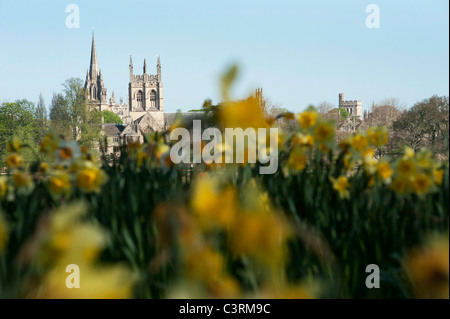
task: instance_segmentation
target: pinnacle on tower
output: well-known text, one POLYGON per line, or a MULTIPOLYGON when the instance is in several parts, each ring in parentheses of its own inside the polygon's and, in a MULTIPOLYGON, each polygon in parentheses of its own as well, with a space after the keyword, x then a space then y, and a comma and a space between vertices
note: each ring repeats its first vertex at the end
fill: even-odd
POLYGON ((96 50, 95 43, 94 33, 93 32, 92 39, 91 58, 90 69, 89 74, 91 79, 96 79, 98 74, 98 63, 96 50))
POLYGON ((161 64, 160 57, 158 54, 157 61, 157 72, 158 80, 161 81, 161 64))
POLYGON ((147 68, 146 59, 144 59, 144 63, 143 72, 145 74, 147 74, 147 68))
POLYGON ((130 54, 130 65, 129 63, 130 76, 133 75, 133 66, 132 57, 130 54))
POLYGON ((101 70, 99 70, 99 79, 102 86, 103 86, 103 79, 101 70))

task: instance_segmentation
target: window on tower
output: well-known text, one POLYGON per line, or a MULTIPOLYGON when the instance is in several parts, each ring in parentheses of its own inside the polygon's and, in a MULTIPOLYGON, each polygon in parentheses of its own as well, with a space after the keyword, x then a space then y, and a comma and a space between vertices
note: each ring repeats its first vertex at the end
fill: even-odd
POLYGON ((150 108, 156 108, 156 93, 153 89, 150 94, 150 108))
POLYGON ((138 91, 137 96, 137 105, 138 107, 142 107, 142 91, 138 91))

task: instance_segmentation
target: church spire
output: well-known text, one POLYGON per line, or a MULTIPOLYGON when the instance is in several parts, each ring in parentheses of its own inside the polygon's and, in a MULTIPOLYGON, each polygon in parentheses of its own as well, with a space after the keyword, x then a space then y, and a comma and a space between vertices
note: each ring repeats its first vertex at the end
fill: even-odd
POLYGON ((147 74, 147 68, 146 59, 144 59, 144 63, 143 72, 145 74, 147 74))
POLYGON ((130 62, 129 66, 130 78, 130 82, 133 75, 133 66, 132 57, 130 54, 130 62))
POLYGON ((91 80, 92 79, 96 79, 98 74, 98 66, 97 55, 96 51, 94 34, 93 32, 92 39, 91 57, 90 70, 89 72, 91 80))

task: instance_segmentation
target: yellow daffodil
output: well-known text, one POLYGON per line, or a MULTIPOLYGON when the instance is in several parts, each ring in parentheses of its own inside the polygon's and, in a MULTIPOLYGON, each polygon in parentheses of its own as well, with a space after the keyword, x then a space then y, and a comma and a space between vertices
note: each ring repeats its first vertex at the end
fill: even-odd
POLYGON ((51 192, 54 194, 58 195, 69 192, 72 186, 69 175, 66 173, 62 171, 55 171, 52 175, 49 180, 49 184, 51 192))
POLYGON ((445 171, 443 170, 445 169, 435 169, 434 171, 433 169, 433 174, 435 183, 440 186, 441 185, 442 185, 443 180, 445 171))
POLYGON ((230 239, 231 250, 238 255, 250 255, 257 261, 267 266, 272 269, 278 269, 286 257, 286 253, 284 244, 286 240, 290 235, 290 230, 287 224, 280 217, 273 213, 246 212, 239 215, 234 226, 231 230, 230 239))
POLYGON ((53 134, 49 133, 44 138, 40 146, 40 151, 51 156, 54 156, 54 152, 58 149, 59 145, 59 138, 53 134))
POLYGON ((0 200, 5 199, 8 189, 8 178, 5 176, 0 176, 0 200))
POLYGON ((185 261, 185 266, 186 276, 191 280, 202 280, 207 283, 211 283, 221 277, 224 273, 224 259, 222 255, 210 247, 208 246, 203 246, 198 249, 192 249, 186 252, 185 261))
POLYGON ((412 187, 416 194, 422 195, 428 192, 432 184, 431 180, 427 175, 423 173, 419 173, 412 178, 412 187))
POLYGON ((86 192, 98 192, 101 190, 101 186, 106 182, 107 177, 103 171, 97 167, 92 167, 90 168, 86 168, 81 170, 78 174, 76 180, 77 186, 82 190, 86 192))
POLYGON ((315 125, 317 120, 317 113, 313 111, 305 111, 299 115, 298 121, 302 129, 307 129, 315 125))
POLYGON ((20 171, 15 171, 12 176, 12 180, 15 187, 18 191, 21 194, 26 195, 30 193, 34 189, 34 185, 33 180, 31 176, 28 172, 20 171))
POLYGON ((233 277, 225 275, 209 283, 208 288, 213 298, 222 299, 233 299, 240 298, 241 294, 240 288, 239 284, 233 277))
POLYGON ((343 162, 345 167, 347 171, 351 170, 354 166, 355 163, 354 162, 352 154, 348 151, 349 152, 346 152, 343 158, 343 162))
POLYGON ((314 138, 313 136, 309 134, 305 135, 305 134, 298 133, 292 137, 291 144, 291 146, 311 147, 315 146, 314 145, 314 138))
POLYGON ((220 191, 217 180, 205 175, 197 180, 194 187, 194 192, 192 197, 191 204, 198 222, 202 229, 208 230, 216 226, 227 228, 230 228, 236 216, 236 208, 235 204, 237 199, 237 195, 234 189, 230 187, 225 188, 220 191))
POLYGON ((409 147, 405 147, 404 152, 404 156, 403 154, 404 159, 409 159, 414 157, 415 155, 415 153, 413 149, 409 147))
POLYGON ((19 139, 15 137, 10 141, 8 141, 7 148, 8 152, 11 153, 20 153, 21 150, 23 145, 19 139))
POLYGON ((320 144, 321 143, 326 143, 332 140, 333 140, 335 134, 335 130, 332 124, 327 122, 322 122, 315 127, 314 132, 314 137, 316 141, 320 144))
POLYGON ((313 294, 311 287, 301 285, 295 286, 289 285, 287 286, 279 286, 263 287, 259 293, 254 298, 261 299, 268 299, 266 298, 273 299, 314 299, 318 298, 313 294))
POLYGON ((378 147, 381 147, 387 144, 388 140, 388 135, 386 127, 372 127, 367 130, 367 136, 369 141, 371 145, 378 147))
POLYGON ((424 247, 412 249, 406 256, 405 261, 406 270, 414 286, 414 290, 416 298, 433 299, 449 299, 449 240, 447 236, 442 238, 435 238, 429 241, 424 247))
POLYGON ((396 170, 398 174, 404 176, 408 177, 413 175, 415 173, 416 169, 416 165, 413 159, 401 159, 397 164, 396 170))
POLYGON ((39 167, 39 173, 44 174, 48 174, 50 170, 50 167, 48 163, 44 162, 42 162, 39 167))
POLYGON ((426 150, 422 150, 416 154, 415 159, 416 157, 417 166, 421 168, 426 170, 431 168, 434 164, 434 162, 432 158, 432 154, 430 151, 426 150))
POLYGON ((65 272, 66 266, 60 266, 51 270, 45 277, 43 281, 42 286, 35 295, 31 294, 29 297, 41 299, 127 299, 133 297, 133 286, 135 279, 130 270, 121 265, 106 267, 95 267, 88 265, 79 265, 80 277, 80 288, 68 289, 65 284, 69 273, 65 272))
POLYGON ((292 170, 295 171, 301 171, 305 169, 307 165, 307 156, 298 148, 294 148, 290 154, 286 164, 287 168, 292 170))
POLYGON ((394 172, 389 163, 385 161, 380 161, 377 165, 376 170, 378 177, 385 181, 389 181, 394 172))
POLYGON ((333 184, 333 189, 337 191, 339 194, 340 198, 346 199, 350 198, 350 194, 349 190, 351 185, 350 184, 348 180, 345 176, 341 176, 336 179, 332 178, 331 179, 331 180, 333 184))
POLYGON ((256 129, 261 128, 267 128, 268 126, 263 111, 259 105, 257 99, 253 97, 251 97, 245 100, 233 102, 227 102, 221 105, 219 109, 219 116, 222 123, 224 127, 229 128, 234 128, 238 127, 244 129, 251 127, 256 129))
POLYGON ((361 134, 356 134, 351 140, 351 145, 353 149, 354 150, 358 153, 362 153, 368 148, 369 144, 367 137, 361 134))
POLYGON ((376 170, 376 167, 378 162, 374 157, 374 150, 372 147, 368 147, 363 153, 363 161, 364 167, 367 173, 372 174, 374 174, 376 170))
POLYGON ((9 235, 8 232, 8 227, 6 223, 6 221, 0 213, 0 256, 6 245, 8 242, 9 235))
POLYGON ((12 169, 21 167, 23 163, 23 157, 16 153, 13 153, 9 155, 6 160, 6 164, 8 167, 8 168, 12 169))
POLYGON ((159 161, 163 155, 168 153, 169 151, 170 153, 170 147, 166 144, 163 142, 159 143, 158 143, 156 147, 155 154, 156 159, 159 161))
POLYGON ((400 194, 405 194, 410 191, 411 185, 409 184, 411 184, 408 177, 400 176, 394 179, 391 186, 394 191, 400 194))

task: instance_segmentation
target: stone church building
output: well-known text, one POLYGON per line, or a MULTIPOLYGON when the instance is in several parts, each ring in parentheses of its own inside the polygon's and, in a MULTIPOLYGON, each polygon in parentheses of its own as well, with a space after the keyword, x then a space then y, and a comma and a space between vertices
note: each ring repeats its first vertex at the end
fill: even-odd
POLYGON ((144 60, 142 74, 134 74, 134 70, 132 58, 130 56, 129 71, 128 100, 125 104, 121 98, 119 103, 117 103, 113 92, 108 100, 108 92, 105 86, 102 73, 99 67, 94 35, 93 34, 91 51, 90 66, 87 72, 84 89, 89 103, 95 104, 97 110, 101 112, 107 110, 116 114, 122 119, 123 124, 106 123, 102 124, 103 134, 107 137, 108 145, 106 152, 108 154, 118 151, 122 142, 143 142, 144 135, 155 131, 163 131, 171 125, 175 117, 174 114, 164 112, 163 86, 161 72, 161 63, 158 56, 156 67, 156 74, 149 74, 146 61, 144 60))

